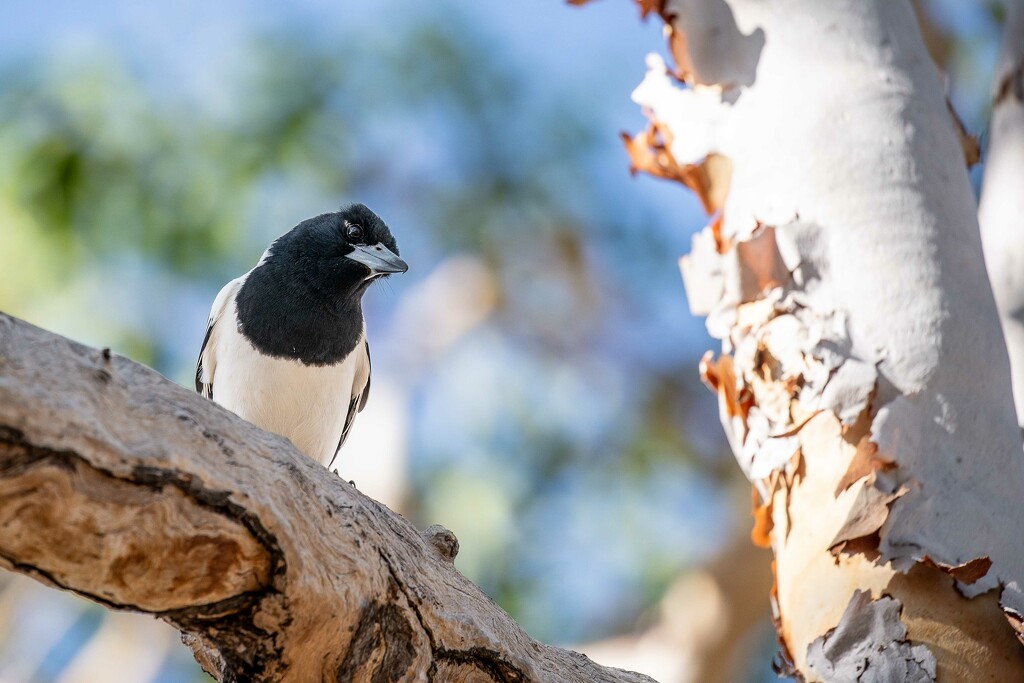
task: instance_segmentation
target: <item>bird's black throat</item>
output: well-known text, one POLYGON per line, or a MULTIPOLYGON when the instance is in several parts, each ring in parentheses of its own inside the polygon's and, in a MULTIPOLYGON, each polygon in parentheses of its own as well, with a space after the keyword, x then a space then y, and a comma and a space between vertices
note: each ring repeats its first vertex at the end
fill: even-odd
POLYGON ((322 366, 339 363, 359 345, 363 330, 361 297, 369 282, 338 282, 334 273, 296 272, 294 260, 288 264, 272 257, 251 272, 236 296, 238 330, 262 353, 273 357, 300 361, 305 365, 322 366))

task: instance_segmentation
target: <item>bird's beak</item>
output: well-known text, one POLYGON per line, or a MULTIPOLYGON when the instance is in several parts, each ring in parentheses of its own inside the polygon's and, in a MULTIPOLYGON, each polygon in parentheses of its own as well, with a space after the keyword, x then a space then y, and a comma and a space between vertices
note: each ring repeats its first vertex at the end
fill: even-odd
POLYGON ((346 255, 346 257, 367 267, 371 272, 371 276, 380 274, 403 273, 409 269, 407 263, 387 248, 378 242, 374 245, 360 246, 354 246, 352 252, 346 255))

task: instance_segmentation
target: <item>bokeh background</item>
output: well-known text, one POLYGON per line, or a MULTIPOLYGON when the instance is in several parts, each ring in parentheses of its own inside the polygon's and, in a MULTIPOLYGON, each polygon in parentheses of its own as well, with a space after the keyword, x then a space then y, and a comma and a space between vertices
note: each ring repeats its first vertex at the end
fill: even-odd
MULTIPOLYGON (((341 474, 418 524, 441 523, 455 531, 463 546, 456 565, 541 641, 584 647, 597 659, 616 657, 674 614, 679 661, 667 664, 652 650, 630 664, 655 675, 700 666, 685 660, 686 642, 721 626, 729 595, 707 599, 723 554, 741 548, 742 561, 728 560, 738 585, 764 582, 768 556, 747 551, 749 495, 722 437, 714 400, 697 381, 696 361, 712 342, 687 307, 675 260, 706 220, 696 199, 679 186, 631 176, 617 132, 645 125, 629 94, 643 75, 645 53, 665 50, 659 21, 641 22, 633 2, 601 0, 578 9, 552 0, 398 2, 134 1, 6 0, 0 25, 0 309, 88 344, 112 348, 190 386, 211 302, 224 282, 250 269, 271 240, 303 219, 350 201, 365 201, 389 222, 411 270, 366 294, 365 305, 374 361, 373 395, 337 465, 341 474)), ((117 614, 6 573, 0 575, 0 682, 207 681, 170 627, 147 617, 117 614)), ((937 0, 920 4, 933 53, 949 72, 951 98, 970 130, 983 133, 1002 16, 999 3, 937 0)), ((730 681, 772 680, 770 661, 775 648, 766 595, 745 605, 741 633, 721 652, 730 681)))

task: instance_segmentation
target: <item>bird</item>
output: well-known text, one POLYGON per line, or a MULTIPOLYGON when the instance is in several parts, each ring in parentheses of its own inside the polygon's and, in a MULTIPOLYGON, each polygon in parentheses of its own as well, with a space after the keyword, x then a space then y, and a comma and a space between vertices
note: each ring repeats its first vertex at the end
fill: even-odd
POLYGON ((356 203, 303 221, 274 241, 251 270, 226 284, 215 298, 197 363, 195 385, 198 392, 259 427, 286 437, 302 452, 329 468, 347 438, 357 415, 367 404, 371 380, 371 362, 361 301, 371 282, 409 270, 386 223, 365 205, 356 203))

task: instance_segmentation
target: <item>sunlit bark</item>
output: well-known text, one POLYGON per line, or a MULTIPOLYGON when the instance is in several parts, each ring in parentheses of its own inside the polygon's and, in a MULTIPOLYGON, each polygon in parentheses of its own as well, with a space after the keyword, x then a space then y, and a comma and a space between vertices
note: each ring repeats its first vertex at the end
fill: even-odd
POLYGON ((831 2, 815 0, 669 0, 640 3, 667 21, 673 68, 651 56, 646 78, 632 95, 651 119, 651 130, 626 140, 635 168, 680 181, 696 191, 713 218, 681 263, 691 309, 708 317, 708 330, 722 341, 723 355, 702 362, 703 378, 718 394, 725 432, 758 497, 756 537, 775 551, 776 586, 772 596, 784 656, 806 680, 1024 681, 1024 651, 1018 642, 1024 610, 1024 549, 1018 528, 1024 515, 1024 460, 1010 386, 1009 363, 985 269, 965 157, 974 153, 957 134, 938 74, 925 49, 909 3, 886 0, 831 2))
POLYGON ((109 607, 151 613, 179 628, 204 669, 223 681, 616 681, 642 683, 647 677, 598 666, 580 654, 539 644, 453 567, 457 544, 450 532, 435 526, 421 534, 403 518, 358 492, 353 486, 302 455, 284 439, 259 430, 211 402, 126 359, 82 346, 0 313, 0 566, 75 592, 109 607))

